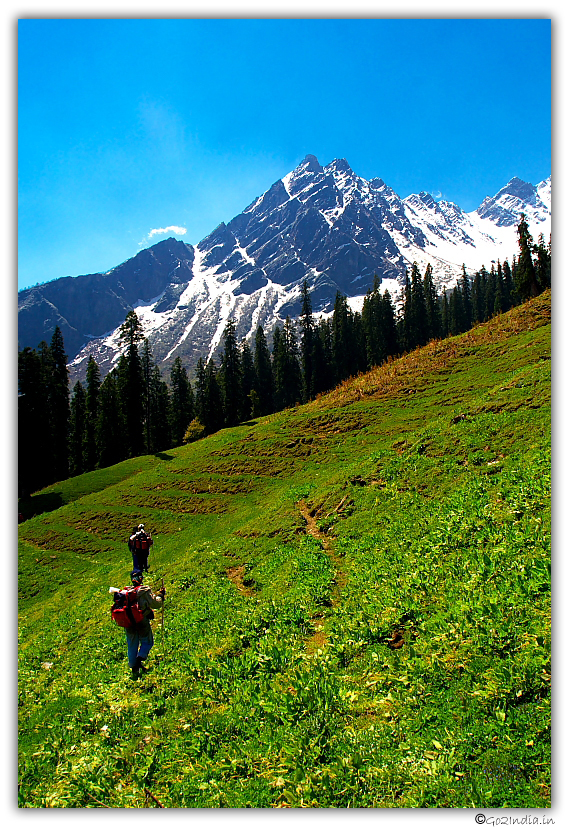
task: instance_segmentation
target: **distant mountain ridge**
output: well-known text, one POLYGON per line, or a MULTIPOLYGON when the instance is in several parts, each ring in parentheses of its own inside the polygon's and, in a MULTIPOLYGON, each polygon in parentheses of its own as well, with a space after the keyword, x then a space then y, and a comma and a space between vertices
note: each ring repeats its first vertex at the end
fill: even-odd
POLYGON ((330 313, 337 291, 347 296, 354 308, 359 307, 376 274, 395 299, 399 296, 406 271, 415 260, 422 271, 430 262, 438 288, 454 286, 464 264, 469 272, 517 254, 516 227, 524 211, 533 237, 550 236, 550 177, 536 186, 514 178, 492 198, 486 198, 477 210, 467 214, 451 201, 437 201, 426 191, 401 199, 380 177, 367 180, 355 174, 345 159, 336 159, 324 167, 310 154, 296 168, 274 184, 227 224, 222 223, 195 247, 169 237, 107 272, 60 279, 19 292, 19 347, 35 347, 42 339, 49 340, 56 324, 62 329, 73 378, 82 376, 90 352, 106 374, 118 356, 118 328, 131 308, 137 309, 156 360, 164 372, 178 355, 191 372, 199 358, 215 354, 228 318, 235 319, 238 337, 251 337, 260 323, 269 335, 275 324, 299 313, 301 284, 308 279, 314 312, 330 313))

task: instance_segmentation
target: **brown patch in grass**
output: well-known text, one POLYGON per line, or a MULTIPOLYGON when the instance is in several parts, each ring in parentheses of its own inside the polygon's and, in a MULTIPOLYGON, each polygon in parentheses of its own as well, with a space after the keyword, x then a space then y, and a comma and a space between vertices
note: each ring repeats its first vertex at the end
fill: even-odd
POLYGON ((310 620, 314 628, 314 633, 306 640, 306 650, 307 654, 312 655, 319 649, 323 650, 327 642, 327 636, 322 623, 322 617, 318 616, 310 620))
POLYGON ((245 563, 230 568, 225 571, 229 579, 243 595, 250 596, 254 595, 254 591, 249 584, 244 583, 244 577, 246 569, 245 563))

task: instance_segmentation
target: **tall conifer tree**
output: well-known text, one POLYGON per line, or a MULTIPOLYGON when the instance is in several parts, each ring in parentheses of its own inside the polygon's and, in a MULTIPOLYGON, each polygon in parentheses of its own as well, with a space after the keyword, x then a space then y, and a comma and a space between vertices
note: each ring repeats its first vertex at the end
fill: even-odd
POLYGON ((518 228, 518 233, 519 255, 517 263, 517 269, 515 278, 517 291, 523 301, 538 295, 539 291, 534 265, 531 253, 533 242, 524 213, 522 213, 518 228))
POLYGON ((383 335, 385 352, 387 357, 396 355, 398 352, 398 338, 396 320, 396 314, 389 291, 385 289, 381 302, 381 324, 383 335))
POLYGON ((79 475, 85 471, 85 455, 87 416, 86 393, 82 383, 79 381, 74 385, 70 406, 70 430, 69 445, 70 449, 69 468, 71 476, 79 475))
POLYGON ((103 468, 124 460, 128 455, 128 448, 126 444, 127 431, 117 380, 117 370, 111 370, 104 379, 99 390, 99 402, 96 432, 98 451, 98 467, 103 468))
POLYGON ((240 416, 240 421, 248 420, 253 416, 259 416, 260 412, 259 399, 256 389, 256 381, 254 364, 252 352, 246 339, 242 339, 240 354, 240 378, 241 382, 240 395, 242 408, 240 416))
POLYGON ((170 421, 173 445, 178 446, 182 445, 184 436, 188 425, 194 417, 195 412, 193 391, 185 368, 179 355, 173 362, 170 373, 171 395, 171 410, 170 421))
POLYGON ((87 471, 95 469, 98 461, 98 452, 96 438, 96 429, 98 412, 99 396, 99 391, 101 384, 100 370, 94 358, 91 354, 88 361, 86 376, 86 404, 85 449, 84 468, 87 471))
POLYGON ((70 408, 69 375, 63 337, 60 328, 56 326, 51 340, 50 347, 52 358, 53 371, 49 383, 50 391, 49 395, 50 401, 53 443, 54 466, 53 471, 55 480, 65 480, 69 474, 69 430, 70 408))
POLYGON ((36 350, 26 347, 18 355, 18 492, 20 497, 26 497, 35 491, 52 482, 52 446, 48 392, 45 371, 40 357, 36 350))
POLYGON ((438 299, 435 287, 433 281, 433 270, 431 264, 428 263, 423 280, 423 290, 425 299, 426 311, 427 334, 428 340, 441 337, 441 319, 438 299))
POLYGON ((255 380, 256 380, 255 388, 259 400, 260 414, 268 414, 274 412, 274 384, 270 352, 267 343, 263 328, 260 324, 256 329, 254 357, 255 380))
POLYGON ((543 291, 551 287, 551 263, 550 244, 547 248, 544 241, 544 235, 540 233, 537 245, 534 246, 533 251, 535 255, 535 271, 536 279, 539 291, 543 291))
POLYGON ((303 398, 306 402, 314 397, 315 389, 315 381, 314 372, 315 368, 313 363, 314 353, 314 335, 315 337, 311 298, 306 278, 303 283, 301 297, 302 301, 301 308, 301 313, 299 321, 301 332, 301 341, 300 345, 301 355, 301 363, 303 383, 303 398))
POLYGON ((473 322, 472 290, 466 270, 465 264, 463 264, 461 282, 461 292, 463 316, 462 323, 462 330, 466 331, 472 328, 473 322))
POLYGON ((145 411, 147 402, 144 384, 143 371, 138 345, 144 338, 141 324, 136 312, 132 310, 127 313, 125 321, 120 328, 120 341, 125 349, 123 356, 119 362, 117 380, 126 423, 128 450, 128 456, 138 456, 144 452, 145 439, 144 434, 145 411))
POLYGON ((240 356, 237 343, 235 322, 228 318, 223 334, 223 350, 221 358, 221 366, 219 374, 220 383, 223 393, 224 419, 227 426, 236 425, 239 421, 243 405, 241 397, 241 373, 240 356))
POLYGON ((205 427, 206 405, 206 381, 205 362, 201 356, 198 360, 195 371, 195 409, 197 418, 201 424, 205 427))
POLYGON ((208 433, 214 433, 223 427, 225 423, 224 412, 223 398, 218 376, 218 372, 213 358, 210 358, 205 369, 205 422, 203 423, 208 433))

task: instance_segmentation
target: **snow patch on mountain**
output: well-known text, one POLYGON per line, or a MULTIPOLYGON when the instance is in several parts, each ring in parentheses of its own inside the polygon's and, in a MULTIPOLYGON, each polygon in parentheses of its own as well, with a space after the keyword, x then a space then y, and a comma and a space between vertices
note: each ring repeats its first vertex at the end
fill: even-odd
MULTIPOLYGON (((331 315, 337 291, 346 296, 352 309, 359 311, 376 275, 381 281, 380 292, 388 290, 395 304, 400 307, 405 276, 415 261, 422 273, 430 263, 437 289, 452 288, 465 268, 471 274, 498 261, 510 260, 518 253, 517 226, 524 211, 534 240, 542 233, 548 243, 550 235, 551 178, 535 186, 514 178, 493 197, 486 197, 478 209, 465 214, 453 201, 437 200, 425 191, 402 198, 380 178, 365 179, 355 173, 345 159, 336 159, 323 167, 315 156, 308 155, 297 167, 275 183, 227 224, 223 222, 195 247, 173 239, 163 241, 103 275, 88 277, 95 281, 106 278, 108 295, 117 298, 128 279, 132 296, 139 280, 143 278, 147 297, 129 305, 135 307, 158 363, 165 372, 178 355, 191 372, 200 356, 207 358, 217 355, 228 319, 234 319, 238 339, 253 339, 260 324, 270 340, 276 324, 282 324, 286 316, 297 319, 301 308, 301 288, 305 278, 309 285, 315 317, 331 315)), ((82 334, 84 346, 70 364, 80 377, 92 352, 104 372, 119 358, 118 328, 93 338, 97 320, 77 321, 69 317, 69 330, 92 332, 82 334)), ((47 289, 23 294, 19 313, 40 315, 45 307, 58 320, 63 312, 47 289)), ((131 300, 121 297, 122 308, 131 300)))

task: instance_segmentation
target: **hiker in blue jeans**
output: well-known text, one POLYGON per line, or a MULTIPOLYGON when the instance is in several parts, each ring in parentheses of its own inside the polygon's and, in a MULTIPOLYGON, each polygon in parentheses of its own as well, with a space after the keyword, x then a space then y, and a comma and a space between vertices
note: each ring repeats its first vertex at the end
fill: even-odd
POLYGON ((149 532, 145 531, 144 524, 140 523, 128 539, 128 546, 132 555, 133 565, 133 570, 148 571, 149 567, 148 560, 150 548, 153 544, 153 540, 149 532))
POLYGON ((144 617, 135 627, 126 629, 128 661, 134 677, 138 676, 140 672, 147 672, 142 663, 146 660, 153 645, 154 640, 150 621, 154 618, 154 609, 162 609, 164 602, 165 590, 163 586, 157 594, 153 594, 151 588, 143 584, 143 573, 135 569, 131 573, 131 581, 134 587, 137 587, 137 600, 144 617))

